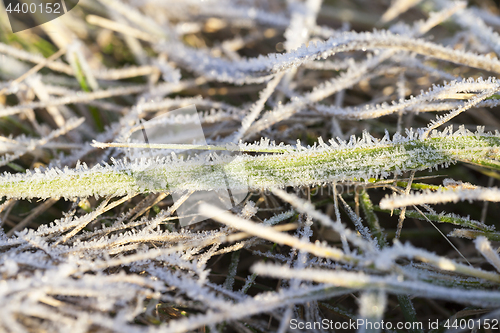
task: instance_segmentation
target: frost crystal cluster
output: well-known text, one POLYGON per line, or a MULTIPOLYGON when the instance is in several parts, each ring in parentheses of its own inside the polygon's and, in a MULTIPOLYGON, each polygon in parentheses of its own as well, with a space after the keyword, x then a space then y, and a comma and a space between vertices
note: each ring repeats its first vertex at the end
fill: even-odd
MULTIPOLYGON (((412 332, 440 332, 464 324, 479 332, 500 327, 500 279, 499 233, 500 125, 500 9, 490 1, 406 0, 382 1, 258 0, 87 0, 56 20, 19 34, 12 34, 6 22, 1 23, 0 50, 0 332, 293 332, 291 322, 305 329, 314 323, 340 323, 354 321, 394 323, 383 330, 379 325, 357 326, 357 332, 404 331, 395 324, 405 322, 412 332), (207 195, 217 199, 227 194, 229 209, 206 202, 207 195), (187 106, 195 112, 189 115, 173 112, 187 106), (196 134, 187 129, 192 122, 200 125, 196 134)), ((316 331, 341 331, 335 326, 316 326, 316 331)))

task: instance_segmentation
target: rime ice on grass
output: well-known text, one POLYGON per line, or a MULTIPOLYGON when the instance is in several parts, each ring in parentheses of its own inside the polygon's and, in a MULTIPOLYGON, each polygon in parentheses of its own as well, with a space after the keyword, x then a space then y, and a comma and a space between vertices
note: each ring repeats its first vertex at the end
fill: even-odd
POLYGON ((173 332, 196 331, 227 332, 288 332, 292 321, 299 323, 357 321, 424 322, 460 318, 484 323, 500 313, 498 227, 500 127, 499 38, 500 17, 490 1, 467 2, 442 0, 352 1, 289 0, 285 1, 225 0, 91 0, 48 24, 23 35, 0 34, 0 330, 8 332, 173 332), (456 244, 448 243, 445 235, 462 238, 456 244))

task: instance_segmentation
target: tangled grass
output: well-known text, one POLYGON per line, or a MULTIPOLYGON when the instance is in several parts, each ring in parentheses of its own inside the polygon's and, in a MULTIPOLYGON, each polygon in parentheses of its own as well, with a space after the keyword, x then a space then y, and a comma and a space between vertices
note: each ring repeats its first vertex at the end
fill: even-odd
POLYGON ((13 35, 2 11, 0 81, 0 275, 0 330, 7 332, 249 332, 326 331, 392 332, 457 331, 492 332, 500 326, 500 268, 498 220, 500 192, 494 185, 499 180, 500 120, 496 112, 499 102, 500 10, 487 0, 470 2, 439 0, 352 1, 162 0, 86 0, 59 19, 13 35), (198 111, 195 117, 203 126, 203 141, 168 142, 140 143, 132 135, 174 124, 187 127, 191 118, 173 116, 172 110, 194 105, 198 111), (214 196, 227 188, 248 192, 228 210, 206 203, 192 204, 200 191, 214 196), (189 213, 204 221, 187 225, 181 222, 189 213))

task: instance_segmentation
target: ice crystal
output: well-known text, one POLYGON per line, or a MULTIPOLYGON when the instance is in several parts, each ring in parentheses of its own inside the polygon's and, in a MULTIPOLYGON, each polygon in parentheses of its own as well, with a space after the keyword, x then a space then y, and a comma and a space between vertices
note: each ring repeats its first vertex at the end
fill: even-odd
MULTIPOLYGON (((258 1, 252 0, 97 0, 84 2, 57 19, 18 36, 2 30, 0 72, 0 330, 8 332, 251 332, 285 332, 293 329, 290 323, 337 322, 344 320, 428 322, 426 304, 440 307, 439 322, 466 316, 476 323, 498 317, 500 306, 500 268, 498 220, 500 153, 500 121, 496 112, 500 102, 499 17, 489 2, 475 1, 476 8, 463 1, 433 0, 326 2, 319 0, 258 1), (443 235, 461 238, 456 246, 443 235)), ((358 332, 378 331, 359 326, 358 332)))

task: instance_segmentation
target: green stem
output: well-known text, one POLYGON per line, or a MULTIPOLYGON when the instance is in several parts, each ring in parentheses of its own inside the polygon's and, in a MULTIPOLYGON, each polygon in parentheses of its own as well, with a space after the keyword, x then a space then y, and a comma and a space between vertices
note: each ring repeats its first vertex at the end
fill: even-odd
MULTIPOLYGON (((75 76, 81 87, 83 91, 88 92, 92 91, 91 90, 88 84, 84 74, 77 56, 74 54, 75 67, 76 67, 74 71, 75 72, 75 76)), ((99 132, 103 132, 104 130, 104 125, 102 121, 100 112, 97 108, 93 106, 89 106, 90 113, 94 121, 99 132)))
MULTIPOLYGON (((423 212, 422 215, 420 212, 413 210, 406 210, 406 216, 408 217, 422 220, 426 220, 425 216, 430 220, 434 222, 444 223, 448 223, 476 229, 481 230, 485 232, 491 232, 493 228, 478 221, 472 220, 455 215, 447 214, 449 215, 431 213, 427 213, 423 212)), ((385 213, 398 215, 401 211, 400 209, 388 210, 381 209, 379 206, 375 206, 374 210, 385 213)))
MULTIPOLYGON (((406 321, 414 323, 418 322, 416 315, 416 312, 409 296, 407 295, 397 295, 397 298, 406 321)), ((418 333, 424 332, 422 330, 414 329, 410 329, 409 332, 418 333)))
MULTIPOLYGON (((364 189, 360 194, 360 203, 367 220, 370 228, 373 234, 377 239, 378 243, 381 248, 387 246, 385 235, 381 228, 379 224, 378 218, 374 211, 374 206, 372 203, 368 194, 364 189)), ((397 298, 404 317, 406 321, 411 322, 417 322, 416 313, 411 300, 409 296, 405 295, 398 295, 397 298)), ((415 330, 413 332, 419 332, 421 331, 415 330)))
POLYGON ((416 139, 394 143, 335 148, 303 149, 282 154, 270 154, 257 156, 245 155, 234 157, 222 157, 209 160, 202 158, 187 161, 179 160, 159 159, 145 163, 139 162, 119 162, 114 166, 97 166, 91 169, 80 168, 66 171, 52 170, 35 174, 28 172, 24 175, 5 175, 0 178, 0 196, 19 198, 78 197, 120 195, 154 192, 194 190, 257 189, 290 186, 306 186, 323 183, 349 181, 356 179, 368 179, 413 170, 426 170, 453 163, 459 160, 471 161, 497 158, 497 152, 500 147, 500 137, 482 133, 473 135, 433 137, 424 140, 416 139))
POLYGON ((377 241, 381 249, 387 245, 385 235, 382 230, 380 226, 378 218, 374 211, 374 207, 372 202, 368 194, 364 188, 360 193, 360 203, 369 227, 372 233, 377 240, 377 241))

